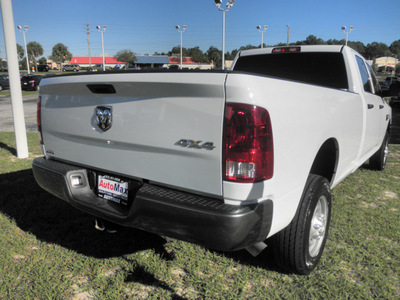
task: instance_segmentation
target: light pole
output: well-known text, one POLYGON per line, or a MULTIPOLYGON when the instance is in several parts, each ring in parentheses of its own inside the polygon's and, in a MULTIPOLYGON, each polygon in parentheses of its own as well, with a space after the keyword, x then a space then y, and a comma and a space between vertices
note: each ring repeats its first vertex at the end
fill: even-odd
POLYGON ((263 33, 268 29, 268 25, 264 25, 263 28, 263 31, 261 26, 258 26, 256 27, 261 34, 261 48, 263 48, 263 43, 264 45, 263 40, 263 33))
POLYGON ((103 27, 97 26, 96 27, 101 34, 102 44, 102 55, 103 61, 102 59, 103 63, 103 71, 105 71, 105 64, 104 49, 104 45, 103 34, 107 27, 105 25, 101 26, 103 27), (103 30, 100 29, 102 28, 103 30))
POLYGON ((290 29, 289 25, 285 25, 287 26, 287 46, 289 46, 289 35, 290 29))
POLYGON ((176 28, 180 34, 181 43, 180 44, 180 69, 182 69, 183 58, 182 57, 183 53, 182 55, 182 37, 183 33, 187 28, 187 26, 185 25, 182 26, 182 30, 180 30, 180 26, 178 25, 176 25, 176 28))
POLYGON ((226 69, 225 68, 224 63, 225 65, 225 14, 233 5, 235 1, 236 0, 230 0, 226 3, 226 7, 225 9, 221 8, 221 6, 222 0, 214 0, 214 4, 216 5, 219 10, 223 12, 223 30, 222 41, 223 45, 222 54, 222 70, 226 69))
POLYGON ((342 31, 346 33, 346 45, 345 43, 346 47, 348 43, 348 36, 350 32, 354 29, 354 26, 351 26, 349 27, 349 31, 346 31, 346 26, 342 26, 341 29, 344 30, 342 31))
POLYGON ((17 28, 22 32, 24 40, 25 52, 26 61, 28 72, 29 75, 30 73, 29 61, 28 58, 27 47, 25 34, 28 30, 29 28, 30 27, 26 25, 23 27, 24 31, 23 29, 22 31, 22 26, 18 25, 17 28))

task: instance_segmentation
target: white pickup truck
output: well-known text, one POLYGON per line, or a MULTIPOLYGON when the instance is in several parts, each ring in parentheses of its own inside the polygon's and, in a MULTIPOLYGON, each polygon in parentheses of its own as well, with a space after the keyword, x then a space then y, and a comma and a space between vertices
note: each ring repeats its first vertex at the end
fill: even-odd
POLYGON ((309 274, 320 260, 327 237, 331 213, 331 189, 368 160, 371 168, 382 170, 386 162, 392 110, 381 97, 380 86, 368 64, 358 53, 345 46, 293 46, 242 51, 236 57, 231 70, 223 72, 133 72, 66 75, 42 79, 38 103, 38 125, 44 157, 34 159, 33 166, 35 178, 41 187, 79 209, 107 221, 203 245, 213 249, 228 251, 244 249, 255 255, 271 242, 278 263, 286 271, 301 274, 309 274))

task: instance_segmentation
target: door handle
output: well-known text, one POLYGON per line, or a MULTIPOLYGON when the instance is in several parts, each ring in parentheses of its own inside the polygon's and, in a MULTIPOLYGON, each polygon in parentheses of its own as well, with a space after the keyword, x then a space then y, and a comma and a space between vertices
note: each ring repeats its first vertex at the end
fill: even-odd
POLYGON ((370 109, 374 108, 374 105, 372 104, 368 104, 368 109, 370 109))
POLYGON ((384 105, 379 105, 379 109, 383 109, 384 107, 384 105))

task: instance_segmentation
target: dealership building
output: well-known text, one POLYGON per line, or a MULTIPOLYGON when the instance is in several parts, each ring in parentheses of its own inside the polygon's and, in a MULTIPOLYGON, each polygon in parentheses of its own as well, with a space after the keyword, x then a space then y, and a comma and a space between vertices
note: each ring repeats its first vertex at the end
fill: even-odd
MULTIPOLYGON (((151 68, 168 68, 173 65, 180 66, 180 57, 156 56, 136 56, 136 62, 128 67, 133 68, 142 69, 151 68)), ((89 57, 83 57, 79 56, 73 58, 66 64, 77 64, 81 67, 87 67, 92 66, 98 64, 103 64, 103 57, 89 57)), ((214 67, 213 63, 210 64, 193 62, 190 57, 183 57, 182 62, 182 68, 193 69, 202 69, 204 70, 211 69, 214 67)), ((121 68, 125 67, 125 62, 118 61, 113 57, 109 57, 104 57, 105 67, 108 68, 121 68)))

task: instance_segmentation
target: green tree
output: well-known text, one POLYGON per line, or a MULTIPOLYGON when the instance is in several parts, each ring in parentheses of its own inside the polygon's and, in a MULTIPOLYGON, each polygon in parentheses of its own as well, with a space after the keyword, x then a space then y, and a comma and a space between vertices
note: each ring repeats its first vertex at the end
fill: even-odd
POLYGON ((221 68, 222 66, 222 54, 220 50, 213 46, 209 46, 211 47, 207 50, 207 55, 209 62, 213 62, 215 68, 221 68))
POLYGON ((114 58, 118 61, 126 63, 126 65, 133 64, 137 61, 137 58, 135 54, 130 50, 124 49, 126 50, 121 50, 117 52, 114 56, 114 58))
POLYGON ((363 56, 365 56, 366 47, 365 46, 362 42, 358 41, 357 42, 349 41, 348 42, 348 46, 350 47, 359 53, 363 56))
POLYGON ((208 62, 208 58, 206 54, 203 53, 197 45, 196 47, 190 48, 189 51, 189 55, 192 59, 193 62, 202 63, 206 63, 208 62))
POLYGON ((309 35, 303 43, 306 45, 321 45, 325 44, 325 41, 320 38, 317 38, 317 37, 313 35, 309 35))
POLYGON ((39 64, 47 64, 47 59, 45 57, 41 57, 38 61, 39 64))
POLYGON ((20 59, 24 58, 25 54, 24 48, 20 45, 18 44, 16 45, 17 47, 17 54, 19 58, 20 59))
MULTIPOLYGON (((209 60, 206 54, 202 51, 200 49, 197 45, 196 47, 190 48, 182 48, 182 53, 183 61, 186 61, 185 57, 189 57, 191 58, 193 62, 201 63, 205 63, 209 62, 209 60)), ((181 62, 180 61, 180 46, 176 46, 172 48, 173 49, 166 54, 169 56, 173 56, 173 61, 181 62)))
POLYGON ((50 57, 53 61, 60 65, 60 70, 61 68, 61 66, 64 62, 72 59, 72 54, 68 51, 68 47, 61 43, 59 43, 55 45, 52 50, 52 54, 50 57))
POLYGON ((365 50, 364 57, 367 59, 373 59, 386 56, 390 56, 391 53, 388 46, 387 45, 383 43, 374 42, 372 43, 367 45, 365 50))
POLYGON ((329 45, 343 45, 345 44, 345 40, 344 39, 340 40, 332 39, 330 39, 326 41, 326 44, 329 45))
POLYGON ((255 49, 259 48, 259 47, 249 44, 245 46, 241 46, 239 49, 240 50, 246 50, 255 49))
MULTIPOLYGON (((180 46, 177 46, 173 47, 171 51, 168 52, 168 56, 179 56, 180 58, 180 46)), ((183 57, 187 57, 190 56, 190 52, 188 48, 182 47, 182 55, 183 57)))
POLYGON ((396 40, 398 41, 394 41, 389 47, 390 50, 393 55, 397 56, 398 59, 400 59, 400 40, 396 40))
POLYGON ((227 52, 225 56, 225 59, 228 60, 233 60, 236 56, 239 51, 238 49, 235 49, 231 52, 227 52))
POLYGON ((40 43, 33 41, 27 44, 28 59, 31 61, 32 60, 35 66, 36 71, 37 69, 37 57, 43 55, 43 48, 40 43))

